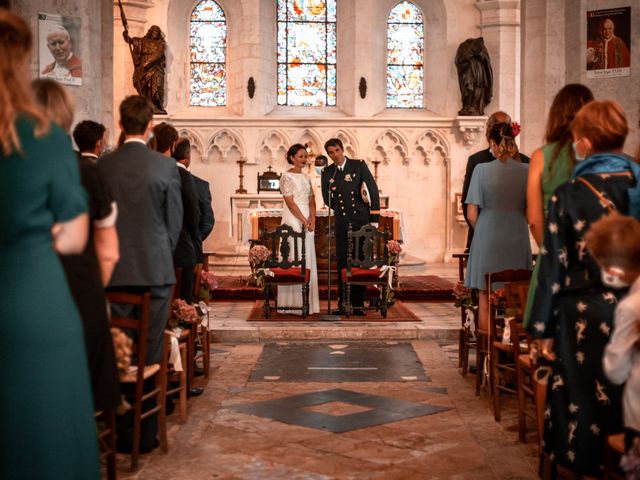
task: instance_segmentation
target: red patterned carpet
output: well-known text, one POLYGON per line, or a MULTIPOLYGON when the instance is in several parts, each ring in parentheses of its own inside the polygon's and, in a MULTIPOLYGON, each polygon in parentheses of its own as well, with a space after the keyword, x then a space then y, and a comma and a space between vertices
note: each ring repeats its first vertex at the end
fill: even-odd
MULTIPOLYGON (((350 316, 349 318, 342 316, 339 321, 372 322, 420 322, 420 319, 400 301, 396 301, 393 306, 389 307, 386 320, 378 311, 367 311, 366 316, 350 316)), ((290 314, 282 314, 275 312, 272 308, 269 318, 265 318, 263 311, 263 300, 257 300, 248 316, 247 321, 292 321, 311 322, 318 321, 321 315, 326 314, 326 302, 321 306, 322 310, 320 314, 316 314, 310 315, 304 319, 300 315, 290 314)))
MULTIPOLYGON (((394 294, 397 299, 406 301, 443 302, 453 302, 453 283, 438 276, 428 275, 419 276, 401 276, 400 285, 395 289, 394 294)), ((253 285, 247 285, 247 277, 235 276, 217 276, 218 286, 213 292, 211 301, 230 301, 253 300, 262 298, 261 290, 253 285)), ((326 299, 327 295, 326 286, 320 286, 320 299, 326 299)), ((336 298, 336 289, 332 286, 332 298, 336 298)))

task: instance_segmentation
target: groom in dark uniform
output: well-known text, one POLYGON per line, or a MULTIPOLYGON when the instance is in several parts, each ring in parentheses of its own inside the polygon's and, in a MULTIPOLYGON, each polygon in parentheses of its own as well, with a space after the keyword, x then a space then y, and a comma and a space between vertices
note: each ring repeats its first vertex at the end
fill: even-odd
MULTIPOLYGON (((335 230, 338 276, 339 309, 332 314, 342 315, 345 311, 344 302, 345 296, 341 272, 347 266, 348 244, 347 235, 349 224, 354 232, 366 224, 373 223, 376 227, 379 220, 380 208, 379 192, 372 174, 363 160, 357 160, 345 158, 343 145, 340 139, 332 138, 326 142, 324 146, 326 151, 334 163, 322 169, 321 184, 324 203, 331 206, 335 214, 335 230), (366 195, 368 199, 368 203, 362 198, 366 195)), ((365 287, 353 285, 351 289, 352 314, 362 316, 366 315, 363 309, 365 287)))

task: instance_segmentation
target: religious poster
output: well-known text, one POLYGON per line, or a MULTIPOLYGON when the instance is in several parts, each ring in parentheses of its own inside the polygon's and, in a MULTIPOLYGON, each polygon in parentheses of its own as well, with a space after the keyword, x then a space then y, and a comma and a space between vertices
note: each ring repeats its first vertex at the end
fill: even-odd
POLYGON ((587 78, 618 77, 630 75, 631 21, 631 7, 622 7, 603 10, 587 11, 587 37, 586 60, 587 78))
POLYGON ((39 77, 44 78, 51 78, 63 84, 72 85, 82 85, 82 62, 78 55, 80 48, 80 34, 81 18, 42 13, 38 13, 38 28, 39 36, 38 40, 39 46, 39 77))

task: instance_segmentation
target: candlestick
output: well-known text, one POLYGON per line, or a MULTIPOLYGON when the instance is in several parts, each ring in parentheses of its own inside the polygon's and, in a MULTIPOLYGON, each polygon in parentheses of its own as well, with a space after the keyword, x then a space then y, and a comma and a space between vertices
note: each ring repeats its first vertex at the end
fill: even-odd
POLYGON ((236 162, 239 166, 239 188, 234 192, 237 194, 246 194, 247 190, 243 188, 243 177, 244 179, 243 170, 243 166, 245 162, 246 164, 246 160, 242 159, 241 159, 236 162))
MULTIPOLYGON (((377 159, 373 159, 372 162, 374 166, 374 179, 376 183, 377 186, 378 184, 378 166, 381 162, 380 160, 376 158, 377 159)), ((382 190, 378 187, 379 193, 382 193, 382 190)))

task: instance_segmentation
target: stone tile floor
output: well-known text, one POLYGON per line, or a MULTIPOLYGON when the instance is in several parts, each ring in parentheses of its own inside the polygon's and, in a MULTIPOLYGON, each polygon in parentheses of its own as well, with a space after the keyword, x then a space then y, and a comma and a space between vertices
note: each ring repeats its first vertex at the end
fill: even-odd
MULTIPOLYGON (((412 345, 430 381, 314 383, 267 381, 249 381, 263 348, 262 344, 213 344, 212 373, 203 395, 190 400, 188 422, 181 425, 176 415, 169 417, 169 453, 164 455, 158 450, 142 456, 140 469, 135 474, 127 473, 129 456, 118 455, 119 478, 130 479, 383 479, 535 479, 537 463, 535 439, 532 427, 525 445, 517 441, 516 403, 513 398, 505 397, 502 422, 495 423, 486 391, 476 398, 472 374, 463 378, 457 369, 457 345, 454 339, 412 340, 412 345), (336 433, 284 423, 232 410, 234 406, 333 389, 341 389, 426 405, 445 406, 451 410, 340 433, 336 433)), ((315 406, 318 412, 335 416, 357 414, 366 410, 343 400, 315 406)))

